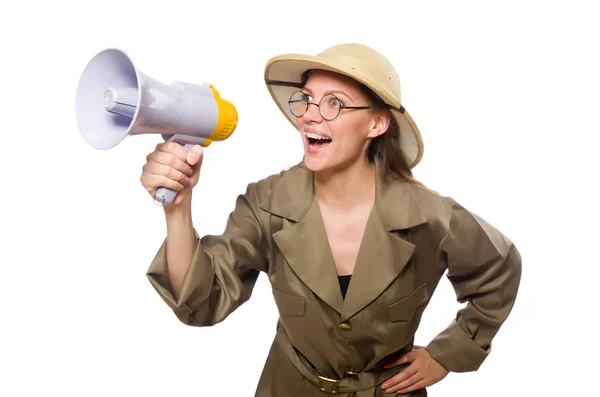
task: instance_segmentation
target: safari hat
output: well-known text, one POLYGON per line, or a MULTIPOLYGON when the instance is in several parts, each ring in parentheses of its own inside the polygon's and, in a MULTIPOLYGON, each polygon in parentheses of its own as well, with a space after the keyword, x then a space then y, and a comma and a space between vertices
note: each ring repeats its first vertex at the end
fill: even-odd
POLYGON ((386 57, 366 45, 354 43, 336 45, 329 48, 317 55, 299 54, 286 54, 273 57, 266 64, 264 76, 269 92, 281 111, 297 129, 296 118, 291 112, 288 105, 288 101, 293 92, 304 86, 307 70, 318 69, 335 72, 351 77, 366 86, 382 99, 395 117, 400 129, 400 146, 406 161, 410 168, 414 168, 421 160, 423 153, 423 142, 417 126, 402 104, 401 99, 400 81, 396 69, 386 57))

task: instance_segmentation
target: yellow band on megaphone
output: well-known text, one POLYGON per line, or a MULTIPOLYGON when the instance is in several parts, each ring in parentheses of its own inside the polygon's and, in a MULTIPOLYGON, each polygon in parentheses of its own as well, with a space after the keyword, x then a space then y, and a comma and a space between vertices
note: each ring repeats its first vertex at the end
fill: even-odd
POLYGON ((211 83, 210 87, 213 92, 214 97, 217 104, 219 114, 217 124, 212 134, 207 138, 207 142, 203 145, 208 146, 212 140, 221 141, 227 139, 234 131, 237 126, 238 118, 237 110, 233 104, 221 98, 219 93, 211 83))

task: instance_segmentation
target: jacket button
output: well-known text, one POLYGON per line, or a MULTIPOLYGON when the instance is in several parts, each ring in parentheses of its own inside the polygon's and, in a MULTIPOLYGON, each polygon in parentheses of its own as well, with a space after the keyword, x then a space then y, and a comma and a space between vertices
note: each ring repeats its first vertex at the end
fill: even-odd
POLYGON ((339 326, 341 329, 351 329, 351 327, 348 323, 347 321, 340 323, 339 326))
POLYGON ((344 375, 345 377, 349 377, 357 375, 359 373, 355 372, 352 368, 344 371, 344 375))

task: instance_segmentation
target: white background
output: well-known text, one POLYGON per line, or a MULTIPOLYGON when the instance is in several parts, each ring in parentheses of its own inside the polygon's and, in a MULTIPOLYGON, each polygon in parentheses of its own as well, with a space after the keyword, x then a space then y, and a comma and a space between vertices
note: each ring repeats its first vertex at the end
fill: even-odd
MULTIPOLYGON (((146 156, 161 139, 158 135, 133 136, 107 152, 93 149, 80 137, 75 118, 75 90, 86 63, 106 46, 125 49, 141 71, 161 81, 210 82, 238 108, 240 122, 232 138, 209 146, 194 202, 194 223, 200 233, 220 233, 237 196, 249 183, 297 163, 303 155, 299 137, 275 107, 262 81, 265 62, 272 56, 285 52, 316 53, 341 42, 362 42, 384 53, 396 66, 401 78, 403 102, 419 126, 425 142, 425 157, 414 174, 430 188, 456 199, 500 229, 516 243, 524 259, 521 289, 515 309, 495 339, 492 353, 477 373, 453 374, 429 389, 430 396, 593 395, 598 392, 598 243, 597 189, 600 73, 598 12, 594 1, 360 1, 139 2, 106 0, 101 2, 6 2, 0 8, 2 97, 1 213, 0 334, 0 396, 193 396, 226 395, 252 396, 275 330, 276 310, 266 277, 260 277, 251 300, 218 326, 202 329, 183 326, 154 291, 144 274, 165 236, 164 215, 138 182, 146 156)), ((448 324, 459 307, 449 282, 443 278, 425 315, 415 343, 424 345, 448 324)))

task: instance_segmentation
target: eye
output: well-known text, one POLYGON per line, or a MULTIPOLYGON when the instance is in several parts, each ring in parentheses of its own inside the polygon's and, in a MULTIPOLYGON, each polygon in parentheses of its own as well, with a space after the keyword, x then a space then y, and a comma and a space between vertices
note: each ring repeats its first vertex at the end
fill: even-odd
POLYGON ((291 96, 289 101, 287 102, 291 105, 295 104, 306 103, 307 101, 306 96, 304 93, 300 92, 296 92, 291 96))
POLYGON ((335 107, 342 107, 343 105, 343 104, 339 99, 335 97, 331 97, 329 101, 329 105, 335 107))
POLYGON ((306 101, 310 101, 312 100, 312 96, 309 94, 299 91, 294 94, 297 98, 303 99, 301 100, 306 101))

